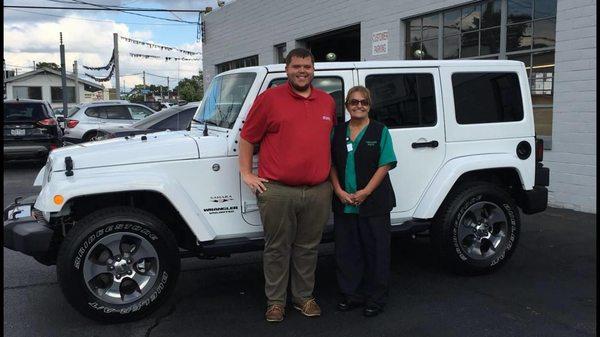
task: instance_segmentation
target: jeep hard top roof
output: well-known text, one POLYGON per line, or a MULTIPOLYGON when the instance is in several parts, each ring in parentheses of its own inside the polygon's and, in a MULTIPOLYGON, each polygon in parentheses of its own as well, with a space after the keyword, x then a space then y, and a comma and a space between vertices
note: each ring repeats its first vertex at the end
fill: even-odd
MULTIPOLYGON (((335 70, 354 69, 358 68, 362 69, 387 68, 405 68, 458 67, 487 66, 491 67, 496 66, 521 66, 523 62, 511 60, 421 60, 394 60, 392 61, 372 61, 350 62, 315 62, 315 70, 335 70)), ((266 68, 268 72, 285 72, 285 64, 271 64, 269 65, 241 68, 224 72, 218 75, 263 69, 266 68)))

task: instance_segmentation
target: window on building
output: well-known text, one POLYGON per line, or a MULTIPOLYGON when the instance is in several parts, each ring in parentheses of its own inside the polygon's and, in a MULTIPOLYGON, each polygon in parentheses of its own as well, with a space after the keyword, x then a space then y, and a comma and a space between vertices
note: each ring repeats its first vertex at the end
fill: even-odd
MULTIPOLYGON (((51 87, 51 99, 52 103, 59 103, 63 102, 62 87, 51 87)), ((66 89, 67 95, 67 103, 76 103, 75 96, 75 87, 70 87, 69 85, 66 89)))
POLYGON ((229 70, 241 68, 245 67, 258 66, 258 55, 252 56, 235 60, 219 64, 216 65, 217 73, 221 73, 229 70))
POLYGON ((517 73, 478 73, 470 72, 468 73, 456 73, 452 75, 453 93, 456 119, 459 124, 468 124, 491 123, 519 121, 523 119, 523 112, 522 97, 517 73))
MULTIPOLYGON (((336 115, 339 123, 345 122, 344 90, 343 80, 339 77, 328 76, 319 76, 313 78, 312 84, 313 86, 326 92, 331 95, 334 100, 336 104, 336 115)), ((287 78, 279 78, 271 81, 269 88, 278 86, 287 82, 287 78)))
POLYGON ((281 44, 274 46, 275 50, 276 62, 279 63, 285 63, 286 49, 286 44, 284 43, 285 44, 281 44))
POLYGON ((432 74, 384 74, 382 75, 371 75, 366 78, 366 86, 371 92, 372 103, 370 113, 373 118, 383 123, 389 128, 404 128, 434 126, 436 123, 436 113, 435 90, 433 78, 432 74))
POLYGON ((439 23, 439 14, 436 14, 414 19, 408 22, 407 30, 408 34, 406 50, 407 50, 407 59, 438 59, 438 50, 437 46, 439 23))
POLYGON ((23 99, 36 99, 41 100, 42 98, 42 89, 41 87, 37 87, 31 86, 30 87, 24 86, 16 86, 14 87, 13 88, 13 95, 16 100, 16 98, 23 99))
POLYGON ((537 136, 543 139, 546 149, 551 149, 553 99, 554 58, 556 27, 556 0, 485 0, 405 20, 406 30, 406 59, 454 59, 461 58, 518 60, 524 63, 529 77, 537 136), (442 50, 436 50, 438 45, 442 50), (438 25, 434 26, 437 18, 438 25), (506 32, 503 36, 500 31, 506 32))

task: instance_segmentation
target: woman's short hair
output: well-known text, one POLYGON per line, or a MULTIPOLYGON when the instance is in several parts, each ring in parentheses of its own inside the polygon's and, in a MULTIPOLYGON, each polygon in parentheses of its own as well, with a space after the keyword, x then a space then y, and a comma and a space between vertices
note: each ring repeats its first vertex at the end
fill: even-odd
POLYGON ((362 94, 366 99, 370 106, 372 104, 371 97, 371 95, 369 89, 363 86, 355 86, 350 89, 349 89, 345 102, 346 105, 349 104, 350 97, 351 97, 353 93, 358 92, 362 94))

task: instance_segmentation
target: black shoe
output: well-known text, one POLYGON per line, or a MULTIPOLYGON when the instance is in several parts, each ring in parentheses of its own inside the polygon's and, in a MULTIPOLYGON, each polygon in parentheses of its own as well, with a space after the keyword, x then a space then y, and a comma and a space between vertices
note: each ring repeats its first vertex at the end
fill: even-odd
POLYGON ((337 308, 338 310, 343 312, 348 311, 350 311, 359 307, 363 305, 363 304, 359 302, 355 302, 346 300, 343 300, 338 303, 337 308))
POLYGON ((363 311, 363 315, 366 317, 372 317, 377 316, 381 311, 382 313, 382 308, 378 306, 372 305, 368 305, 363 311))

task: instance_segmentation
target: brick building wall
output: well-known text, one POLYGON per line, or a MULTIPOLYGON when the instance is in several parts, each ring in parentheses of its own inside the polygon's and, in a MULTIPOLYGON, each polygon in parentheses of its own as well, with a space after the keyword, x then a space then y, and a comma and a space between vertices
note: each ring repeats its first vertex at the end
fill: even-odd
POLYGON ((553 125, 553 146, 551 150, 544 153, 545 163, 551 170, 549 201, 551 205, 588 212, 596 213, 596 68, 596 0, 559 0, 557 4, 557 25, 555 55, 554 102, 553 125))

